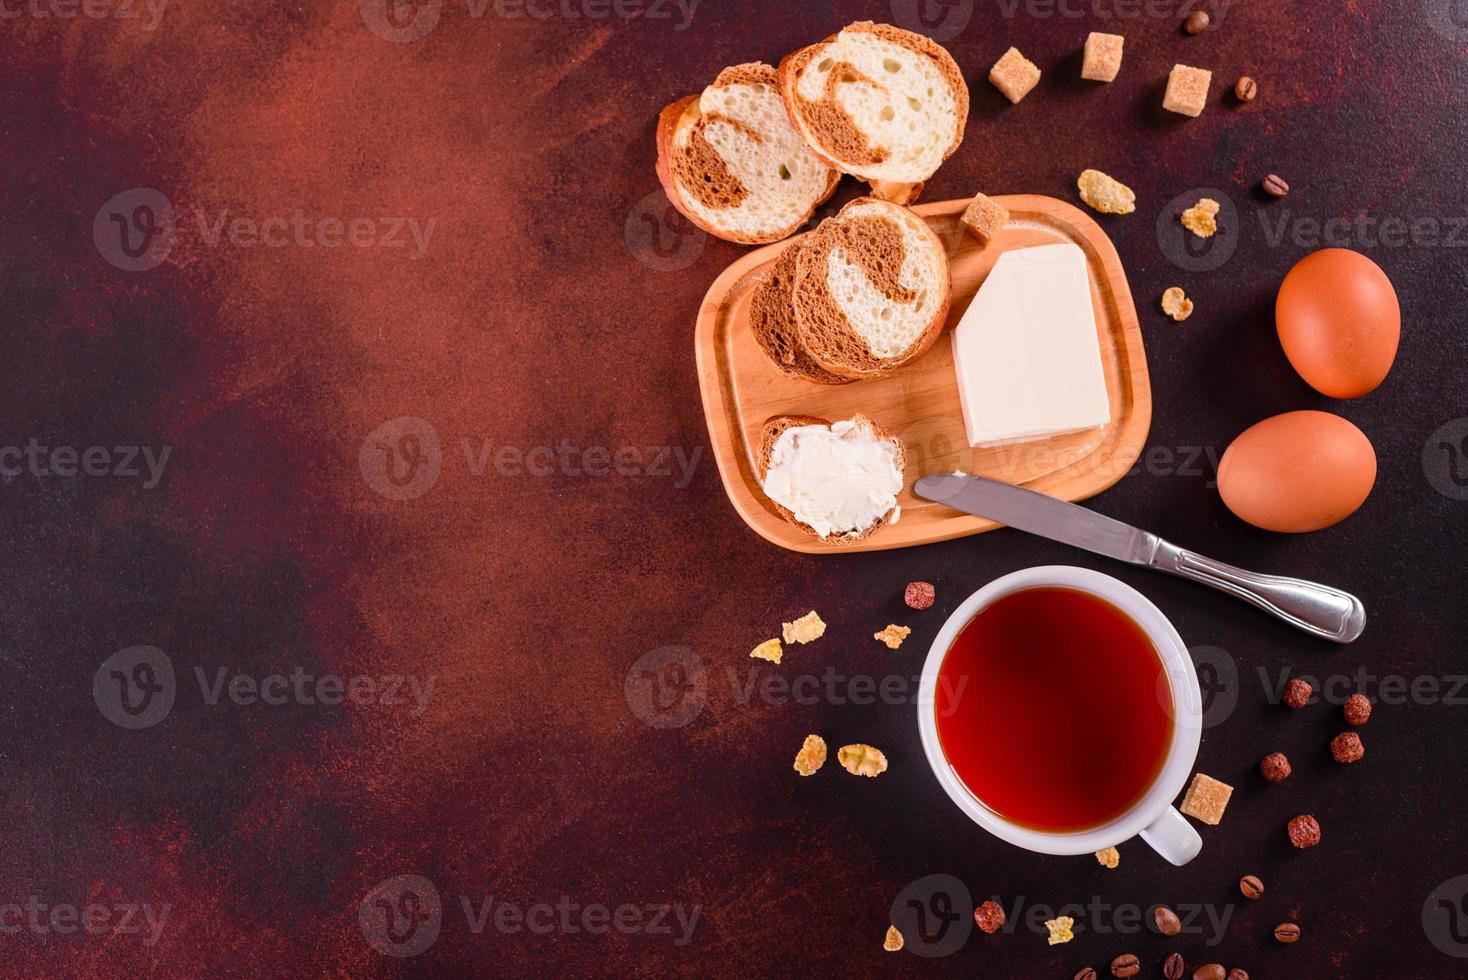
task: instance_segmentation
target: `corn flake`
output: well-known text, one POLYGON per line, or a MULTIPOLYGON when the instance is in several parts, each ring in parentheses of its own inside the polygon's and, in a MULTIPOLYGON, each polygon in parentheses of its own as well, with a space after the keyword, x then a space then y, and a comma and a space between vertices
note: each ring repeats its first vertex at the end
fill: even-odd
POLYGON ((885 629, 873 634, 874 638, 882 642, 891 649, 898 649, 902 643, 911 632, 910 628, 893 624, 889 624, 885 629))
POLYGON ((1176 321, 1180 322, 1187 319, 1194 310, 1193 301, 1185 296, 1184 291, 1179 287, 1170 287, 1164 293, 1161 300, 1161 309, 1176 321))
POLYGON ((1061 916, 1055 919, 1045 921, 1045 925, 1049 933, 1047 941, 1051 946, 1068 942, 1074 938, 1072 930, 1074 923, 1073 917, 1061 916))
POLYGON ((827 744, 821 736, 813 734, 806 737, 802 747, 795 758, 794 769, 801 776, 811 776, 822 767, 827 757, 827 744))
POLYGON ((781 663, 783 650, 779 639, 775 638, 763 642, 756 646, 750 653, 750 657, 761 659, 777 664, 781 663))
POLYGON ((1119 852, 1117 848, 1113 846, 1100 851, 1095 852, 1095 856, 1099 864, 1109 869, 1114 869, 1118 867, 1119 861, 1119 852))
POLYGON ((1084 202, 1098 212, 1112 214, 1128 214, 1135 211, 1135 194, 1130 188, 1102 172, 1092 169, 1087 169, 1081 173, 1077 181, 1081 197, 1084 202))
POLYGON ((819 638, 825 633, 826 625, 814 610, 793 621, 782 624, 783 637, 786 644, 801 643, 807 643, 819 638))
POLYGON ((1200 238, 1210 238, 1217 230, 1216 216, 1221 206, 1215 199, 1202 198, 1194 206, 1183 211, 1180 218, 1182 225, 1200 238))
POLYGON ((883 945, 884 950, 891 952, 900 951, 904 945, 904 940, 902 935, 898 929, 894 926, 890 926, 886 933, 883 945))
POLYGON ((885 755, 879 750, 866 744, 849 744, 838 749, 838 761, 845 770, 854 775, 860 775, 874 778, 881 773, 886 771, 888 763, 885 755))

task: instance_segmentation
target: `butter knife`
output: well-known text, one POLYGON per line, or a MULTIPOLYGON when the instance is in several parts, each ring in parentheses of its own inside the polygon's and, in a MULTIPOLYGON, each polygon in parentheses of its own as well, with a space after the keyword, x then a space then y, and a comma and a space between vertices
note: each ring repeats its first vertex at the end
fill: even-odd
POLYGON ((1365 628, 1365 609, 1358 597, 1338 589, 1302 579, 1251 572, 1190 552, 1157 536, 1082 507, 1031 490, 980 477, 952 475, 936 475, 919 478, 914 487, 915 495, 1034 534, 1119 560, 1168 573, 1209 586, 1250 603, 1312 635, 1341 643, 1353 642, 1365 628))

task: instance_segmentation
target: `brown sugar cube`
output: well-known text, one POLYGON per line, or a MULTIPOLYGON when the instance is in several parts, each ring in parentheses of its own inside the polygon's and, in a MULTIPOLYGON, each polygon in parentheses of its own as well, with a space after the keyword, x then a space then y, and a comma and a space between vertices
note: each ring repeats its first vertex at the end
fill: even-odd
POLYGON ((1084 57, 1081 75, 1083 79, 1102 82, 1112 82, 1117 76, 1122 65, 1124 36, 1097 32, 1091 32, 1086 39, 1084 50, 1084 57))
POLYGON ((1199 117, 1206 105, 1212 72, 1179 64, 1174 66, 1170 73, 1163 104, 1165 110, 1193 117, 1199 117))
POLYGON ((961 217, 961 221, 985 247, 1002 230, 1009 217, 1007 209, 982 193, 977 193, 961 217))
POLYGON ((1233 791, 1232 787, 1200 772, 1195 774, 1180 808, 1181 812, 1210 825, 1219 825, 1233 791))
POLYGON ((1041 70, 1021 54, 1017 48, 1011 46, 993 67, 988 76, 990 82, 1013 103, 1018 103, 1035 87, 1041 76, 1041 70))

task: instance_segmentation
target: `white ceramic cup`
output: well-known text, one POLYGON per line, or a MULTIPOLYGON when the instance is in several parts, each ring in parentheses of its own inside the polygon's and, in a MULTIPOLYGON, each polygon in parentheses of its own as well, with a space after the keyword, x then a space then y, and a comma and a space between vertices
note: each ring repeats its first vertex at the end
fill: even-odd
POLYGON ((1061 855, 1091 854, 1139 835, 1159 854, 1174 865, 1184 865, 1199 853, 1202 841, 1197 832, 1171 804, 1186 783, 1196 758, 1201 734, 1201 691, 1192 660, 1178 633, 1157 607, 1133 588, 1105 574, 1079 567, 1042 565, 999 577, 971 595, 951 614, 934 641, 923 668, 918 701, 919 729, 927 760, 947 794, 974 821, 994 835, 1017 846, 1041 853, 1061 855), (1036 587, 1068 587, 1100 597, 1121 610, 1148 635, 1160 656, 1171 692, 1173 729, 1169 751, 1160 772, 1146 793, 1127 811, 1104 825, 1078 832, 1053 833, 1034 830, 1007 821, 985 805, 966 787, 946 758, 938 738, 935 712, 937 679, 942 660, 960 631, 984 608, 1003 595, 1036 587))

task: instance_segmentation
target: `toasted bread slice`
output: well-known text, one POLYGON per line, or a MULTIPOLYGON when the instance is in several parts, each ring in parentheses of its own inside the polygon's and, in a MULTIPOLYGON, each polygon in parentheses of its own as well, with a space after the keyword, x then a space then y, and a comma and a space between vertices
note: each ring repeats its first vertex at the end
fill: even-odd
POLYGON ((777 512, 787 521, 827 543, 847 544, 859 541, 901 517, 896 498, 905 485, 906 451, 901 439, 860 413, 845 421, 833 423, 813 416, 776 416, 765 422, 756 458, 761 485, 777 512), (781 443, 787 431, 804 427, 822 427, 829 431, 819 434, 821 445, 802 447, 796 435, 781 443), (795 468, 797 458, 808 452, 822 452, 822 462, 838 466, 835 470, 812 472, 806 467, 795 468), (808 511, 805 521, 792 508, 808 511))
POLYGON ((828 371, 815 362, 800 341, 793 300, 794 285, 799 251, 805 239, 786 247, 752 294, 749 317, 752 331, 759 345, 783 374, 802 380, 824 384, 842 384, 854 380, 828 371))
POLYGON ((773 242, 793 234, 833 192, 840 175, 811 152, 789 122, 778 88, 776 69, 760 62, 727 67, 701 95, 687 97, 663 109, 657 127, 657 174, 671 202, 695 224, 719 238, 746 244, 773 242))
POLYGON ((818 365, 834 375, 851 378, 872 377, 916 359, 930 348, 941 333, 948 310, 951 280, 945 247, 924 220, 906 208, 872 198, 857 198, 821 225, 801 243, 794 286, 794 304, 801 345, 818 365))
POLYGON ((879 184, 878 195, 909 203, 916 193, 892 194, 888 189, 895 185, 922 184, 953 153, 963 138, 969 105, 969 92, 959 68, 945 49, 927 37, 884 24, 857 22, 819 43, 794 52, 782 60, 779 69, 780 88, 794 126, 817 153, 842 171, 879 184))

